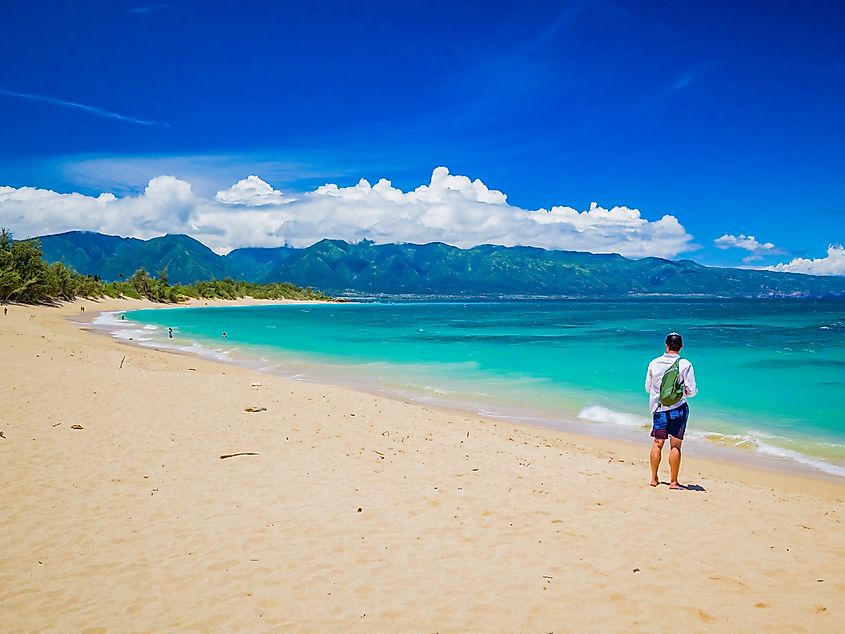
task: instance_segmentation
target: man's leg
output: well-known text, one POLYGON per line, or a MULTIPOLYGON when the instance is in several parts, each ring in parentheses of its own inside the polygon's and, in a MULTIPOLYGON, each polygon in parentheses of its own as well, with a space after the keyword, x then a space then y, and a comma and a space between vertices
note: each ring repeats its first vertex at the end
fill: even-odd
POLYGON ((669 455, 670 471, 670 489, 676 489, 680 488, 678 481, 678 477, 681 460, 681 452, 682 440, 670 435, 670 451, 669 455))
POLYGON ((654 438, 650 454, 650 462, 652 475, 650 485, 655 487, 659 484, 658 475, 658 470, 661 460, 662 450, 665 440, 663 439, 654 438))

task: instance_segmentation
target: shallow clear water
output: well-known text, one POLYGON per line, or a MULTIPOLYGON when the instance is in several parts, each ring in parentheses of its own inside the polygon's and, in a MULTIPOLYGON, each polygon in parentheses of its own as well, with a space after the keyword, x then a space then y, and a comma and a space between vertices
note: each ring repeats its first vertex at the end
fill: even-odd
POLYGON ((160 327, 146 331, 151 342, 165 342, 167 327, 175 328, 172 343, 182 347, 196 342, 208 348, 237 348, 237 354, 255 357, 319 379, 321 370, 344 382, 377 385, 420 398, 553 424, 565 420, 587 426, 599 423, 638 430, 649 423, 647 396, 642 386, 648 361, 662 352, 665 333, 675 330, 684 334, 684 355, 694 363, 700 394, 692 400, 688 434, 715 443, 766 452, 822 467, 825 471, 845 475, 845 300, 665 300, 643 299, 619 301, 553 300, 474 303, 417 302, 267 306, 135 311, 127 319, 160 327))

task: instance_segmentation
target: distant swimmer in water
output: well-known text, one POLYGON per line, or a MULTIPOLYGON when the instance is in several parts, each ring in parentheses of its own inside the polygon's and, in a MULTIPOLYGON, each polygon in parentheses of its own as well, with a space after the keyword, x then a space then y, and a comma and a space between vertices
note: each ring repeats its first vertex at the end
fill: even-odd
POLYGON ((121 314, 121 320, 125 320, 125 315, 123 314, 121 314))
POLYGON ((227 333, 224 331, 222 334, 223 339, 224 338, 227 338, 227 333))
POLYGON ((173 331, 172 327, 169 327, 168 330, 169 338, 173 339, 173 331))

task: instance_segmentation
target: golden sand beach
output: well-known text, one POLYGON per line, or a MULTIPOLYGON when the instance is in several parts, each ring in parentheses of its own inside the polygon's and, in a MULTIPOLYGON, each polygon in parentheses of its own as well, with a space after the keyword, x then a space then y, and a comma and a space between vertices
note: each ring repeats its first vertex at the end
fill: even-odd
POLYGON ((703 461, 688 451, 681 478, 698 489, 677 492, 648 486, 647 436, 640 447, 496 421, 342 389, 298 382, 189 356, 135 347, 87 332, 67 318, 78 313, 150 306, 137 300, 79 301, 55 308, 12 305, 0 321, 0 455, 3 478, 0 497, 0 629, 11 632, 245 631, 422 632, 744 631, 845 632, 845 485, 703 461))

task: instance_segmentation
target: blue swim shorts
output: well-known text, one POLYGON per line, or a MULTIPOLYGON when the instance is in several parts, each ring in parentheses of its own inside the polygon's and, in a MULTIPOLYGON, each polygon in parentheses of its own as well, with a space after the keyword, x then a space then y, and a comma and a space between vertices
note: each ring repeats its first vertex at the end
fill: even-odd
POLYGON ((684 403, 676 408, 664 411, 653 412, 653 427, 650 435, 656 439, 661 439, 665 440, 670 435, 680 440, 683 439, 689 414, 688 403, 684 403))

